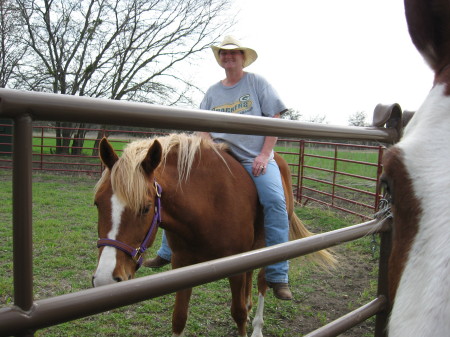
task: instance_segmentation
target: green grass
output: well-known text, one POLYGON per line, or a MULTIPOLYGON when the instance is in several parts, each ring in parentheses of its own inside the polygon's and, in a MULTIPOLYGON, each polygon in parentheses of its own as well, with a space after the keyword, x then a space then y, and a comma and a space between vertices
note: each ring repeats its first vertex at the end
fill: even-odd
MULTIPOLYGON (((33 189, 34 295, 37 300, 90 288, 92 275, 96 267, 97 214, 93 202, 93 187, 97 179, 85 176, 76 177, 35 174, 33 178, 33 189)), ((267 297, 265 312, 265 336, 286 336, 301 335, 299 325, 304 320, 315 322, 316 327, 335 318, 332 313, 307 300, 321 292, 339 301, 342 295, 328 282, 331 277, 328 272, 319 270, 300 258, 292 261, 290 271, 291 285, 296 301, 279 303, 270 292, 267 297)), ((173 295, 167 295, 155 299, 37 331, 35 336, 170 336, 173 295)), ((235 335, 235 326, 229 313, 230 298, 226 279, 195 288, 192 299, 186 337, 201 336, 219 337, 235 335)), ((13 304, 12 255, 12 231, 11 172, 0 170, 0 224, 0 308, 13 304)), ((338 217, 333 212, 310 208, 298 208, 299 217, 315 232, 329 231, 349 225, 349 219, 338 217)), ((369 237, 344 245, 344 249, 366 256, 370 255, 371 238, 369 237)), ((346 309, 350 310, 374 295, 374 284, 368 284, 366 289, 348 303, 341 303, 346 309)), ((141 268, 138 273, 138 277, 155 273, 149 269, 141 268)), ((148 253, 152 256, 159 245, 158 240, 148 253)), ((345 278, 339 273, 334 273, 333 278, 345 278)))
MULTIPOLYGON (((334 187, 332 183, 375 194, 377 182, 348 176, 348 174, 375 179, 377 178, 378 150, 374 149, 362 149, 354 147, 340 146, 336 148, 332 145, 328 146, 322 144, 306 143, 302 186, 325 193, 337 195, 342 198, 361 201, 369 206, 357 206, 345 201, 338 201, 319 192, 304 192, 307 196, 335 205, 339 206, 369 217, 374 211, 369 207, 375 206, 375 197, 359 192, 340 187, 334 187), (371 166, 363 163, 370 163, 376 166, 371 166)), ((64 156, 53 156, 56 152, 56 138, 42 138, 37 133, 33 139, 34 168, 45 170, 83 170, 90 171, 96 174, 100 171, 100 162, 97 156, 93 156, 94 139, 85 139, 82 157, 64 156)), ((289 164, 299 165, 300 151, 298 142, 291 142, 281 141, 275 150, 282 153, 289 164)), ((115 150, 121 152, 131 138, 120 138, 118 136, 108 138, 115 150)), ((300 175, 299 168, 291 165, 291 171, 293 175, 293 184, 296 185, 300 183, 299 179, 300 175)))

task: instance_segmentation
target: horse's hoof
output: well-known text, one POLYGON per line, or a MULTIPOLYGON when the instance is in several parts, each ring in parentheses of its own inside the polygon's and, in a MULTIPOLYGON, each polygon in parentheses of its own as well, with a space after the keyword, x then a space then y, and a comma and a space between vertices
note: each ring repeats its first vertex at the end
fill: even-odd
POLYGON ((254 331, 251 337, 263 337, 263 335, 261 331, 256 332, 254 331))

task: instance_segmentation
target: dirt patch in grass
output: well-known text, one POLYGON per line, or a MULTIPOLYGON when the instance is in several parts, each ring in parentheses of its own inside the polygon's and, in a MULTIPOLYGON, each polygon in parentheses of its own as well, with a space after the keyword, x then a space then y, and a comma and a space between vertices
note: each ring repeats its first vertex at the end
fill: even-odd
MULTIPOLYGON (((337 268, 330 273, 319 271, 312 272, 309 278, 309 285, 312 289, 307 293, 297 297, 293 300, 301 307, 305 307, 304 315, 300 309, 297 316, 285 323, 285 324, 296 328, 292 330, 291 335, 296 336, 308 333, 348 313, 372 299, 376 291, 376 286, 374 274, 377 264, 370 252, 364 253, 357 252, 349 247, 342 246, 334 249, 339 259, 339 264, 337 268), (310 313, 306 310, 310 307, 310 313)), ((374 330, 374 319, 371 318, 341 335, 350 337, 373 336, 374 330)), ((298 289, 294 288, 294 295, 303 290, 297 285, 298 289)))
MULTIPOLYGON (((377 287, 378 261, 379 252, 378 237, 370 235, 352 242, 346 243, 332 248, 338 260, 338 264, 334 270, 326 271, 306 265, 301 258, 291 261, 290 282, 294 297, 293 304, 297 306, 296 314, 284 320, 283 324, 291 329, 282 336, 301 336, 313 331, 326 324, 350 312, 371 301, 376 297, 377 287)), ((316 233, 324 232, 358 223, 360 219, 353 217, 342 217, 342 214, 323 209, 312 209, 303 207, 298 209, 298 215, 305 223, 309 229, 316 233)), ((339 336, 351 337, 374 336, 375 318, 373 317, 339 336)), ((267 334, 263 336, 279 336, 275 334, 267 334)), ((274 298, 269 301, 276 301, 274 298)))

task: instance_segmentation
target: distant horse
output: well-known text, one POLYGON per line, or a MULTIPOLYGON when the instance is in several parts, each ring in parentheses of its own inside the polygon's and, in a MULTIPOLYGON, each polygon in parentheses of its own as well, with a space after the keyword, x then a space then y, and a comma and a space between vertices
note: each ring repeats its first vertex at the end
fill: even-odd
MULTIPOLYGON (((142 252, 154 242, 158 222, 162 219, 161 227, 165 229, 172 252, 172 267, 177 268, 264 247, 263 217, 255 186, 247 171, 222 147, 198 137, 175 134, 165 137, 135 141, 127 146, 120 159, 106 139, 101 140, 100 157, 107 168, 96 186, 95 203, 98 209, 99 261, 93 280, 94 287, 131 279, 142 262, 142 252)), ((251 297, 252 272, 229 277, 232 296, 231 313, 237 325, 239 336, 246 336, 248 314, 252 306, 251 297)), ((290 223, 290 234, 293 239, 309 236, 309 232, 295 214, 289 166, 278 154, 276 158, 282 174, 290 223)), ((185 328, 188 307, 192 289, 177 291, 172 320, 173 336, 182 336, 185 328)), ((324 264, 333 264, 333 256, 326 250, 314 254, 324 264)), ((253 336, 262 336, 262 309, 261 316, 254 319, 255 328, 253 336)), ((267 287, 263 277, 259 277, 258 287, 259 299, 263 300, 267 287)))
POLYGON ((414 336, 450 336, 450 330, 450 0, 405 0, 405 10, 409 30, 413 43, 435 73, 434 85, 425 101, 415 114, 405 129, 401 141, 390 149, 384 157, 384 174, 382 178, 391 196, 394 221, 392 249, 389 264, 389 296, 393 305, 388 330, 391 337, 414 336))

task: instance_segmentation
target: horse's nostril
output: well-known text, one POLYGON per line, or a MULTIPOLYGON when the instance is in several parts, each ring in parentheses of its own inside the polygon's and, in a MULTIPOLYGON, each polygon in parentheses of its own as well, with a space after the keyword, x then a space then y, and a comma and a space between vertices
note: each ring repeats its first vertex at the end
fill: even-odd
POLYGON ((114 277, 113 279, 115 280, 113 281, 120 282, 122 281, 122 278, 118 277, 114 277))
POLYGON ((94 284, 95 276, 92 276, 91 283, 92 283, 92 287, 95 287, 95 282, 94 284))
POLYGON ((128 280, 129 280, 133 277, 131 275, 128 275, 128 280))

